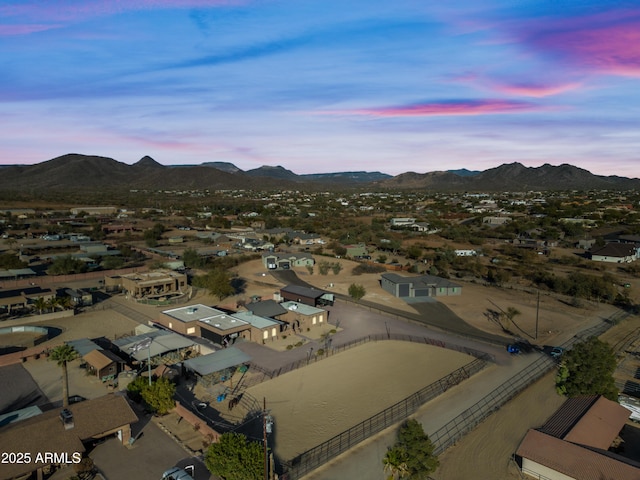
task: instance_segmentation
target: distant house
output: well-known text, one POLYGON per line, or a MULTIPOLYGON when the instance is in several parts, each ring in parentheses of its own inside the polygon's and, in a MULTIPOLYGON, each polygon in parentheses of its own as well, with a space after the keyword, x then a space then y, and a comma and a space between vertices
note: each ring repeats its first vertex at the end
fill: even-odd
POLYGON ((315 260, 311 254, 303 253, 264 253, 262 257, 263 264, 266 268, 271 270, 276 269, 289 269, 295 267, 299 267, 314 266, 315 260))
POLYGON ((577 248, 585 250, 589 250, 593 248, 594 247, 596 243, 596 239, 590 238, 592 239, 580 239, 577 244, 577 248))
POLYGON ((369 255, 369 253, 365 244, 359 243, 361 244, 346 245, 344 246, 346 250, 346 256, 352 258, 361 258, 365 257, 369 255))
POLYGON ((155 298, 183 293, 187 286, 187 276, 183 273, 169 270, 162 269, 154 271, 141 273, 135 273, 105 277, 105 289, 112 290, 122 289, 129 295, 137 299, 144 298, 155 298))
POLYGON ((410 229, 417 232, 430 234, 437 233, 438 229, 435 228, 428 223, 426 222, 418 222, 411 224, 409 227, 410 229))
POLYGON ((613 263, 629 263, 638 259, 639 255, 639 249, 634 244, 628 243, 609 243, 601 247, 594 249, 590 252, 591 259, 594 261, 608 262, 613 263))
POLYGON ((390 226, 393 228, 397 228, 408 227, 412 225, 416 222, 416 218, 402 217, 395 217, 397 218, 392 218, 390 221, 390 226))
POLYGON ((478 255, 476 250, 468 249, 458 249, 454 251, 455 255, 460 257, 469 256, 474 256, 478 255))
POLYGON ((534 478, 546 479, 609 480, 636 480, 640 478, 640 463, 615 453, 611 450, 612 444, 623 428, 631 412, 617 403, 600 396, 569 398, 541 428, 529 430, 516 451, 516 460, 523 473, 534 478))
POLYGON ((319 289, 304 287, 296 285, 288 285, 280 289, 280 296, 283 301, 291 301, 308 305, 313 307, 318 306, 333 305, 334 299, 334 295, 319 289))
POLYGON ((492 216, 482 217, 482 223, 487 225, 494 226, 504 225, 511 222, 512 218, 510 217, 492 216))
POLYGON ((449 296, 454 295, 460 295, 462 288, 460 285, 443 278, 431 275, 425 275, 408 277, 393 273, 385 273, 381 275, 381 287, 386 291, 397 297, 404 298, 449 296))
POLYGON ((11 290, 0 290, 0 312, 3 311, 10 313, 14 310, 20 308, 27 308, 27 306, 34 303, 39 297, 46 301, 55 297, 55 293, 50 289, 43 289, 38 286, 29 287, 11 290))

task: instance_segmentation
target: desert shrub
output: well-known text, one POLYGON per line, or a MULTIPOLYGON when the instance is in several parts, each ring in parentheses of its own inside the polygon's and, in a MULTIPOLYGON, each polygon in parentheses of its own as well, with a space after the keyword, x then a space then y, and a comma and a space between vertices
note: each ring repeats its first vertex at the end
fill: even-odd
POLYGON ((352 269, 352 275, 371 274, 381 273, 386 271, 385 267, 380 265, 361 263, 352 269))

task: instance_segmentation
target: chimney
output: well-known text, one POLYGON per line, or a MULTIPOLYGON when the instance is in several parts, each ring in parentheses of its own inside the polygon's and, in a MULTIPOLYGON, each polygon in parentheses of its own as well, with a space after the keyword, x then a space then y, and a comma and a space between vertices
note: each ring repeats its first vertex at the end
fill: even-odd
POLYGON ((74 422, 73 413, 69 410, 65 408, 61 411, 60 416, 62 422, 66 431, 74 428, 74 422))

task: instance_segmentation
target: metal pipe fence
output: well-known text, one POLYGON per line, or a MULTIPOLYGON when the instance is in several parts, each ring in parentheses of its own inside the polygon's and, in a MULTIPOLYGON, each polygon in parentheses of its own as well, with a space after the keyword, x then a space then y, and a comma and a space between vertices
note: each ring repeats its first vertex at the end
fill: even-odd
POLYGON ((427 344, 456 351, 467 354, 486 361, 494 361, 495 357, 485 352, 453 343, 427 337, 415 336, 403 334, 384 334, 374 334, 352 340, 343 344, 333 346, 323 355, 311 355, 306 358, 294 361, 279 368, 271 370, 261 367, 251 361, 250 367, 254 372, 258 372, 263 375, 257 375, 245 382, 244 388, 272 379, 281 375, 324 359, 329 357, 337 353, 371 342, 390 340, 403 341, 427 344))
POLYGON ((317 446, 310 449, 284 464, 285 472, 280 478, 291 480, 299 478, 377 433, 407 418, 421 406, 479 371, 487 365, 486 360, 480 359, 475 360, 427 386, 415 393, 317 446))
MULTIPOLYGON (((473 429, 490 415, 557 365, 555 360, 547 356, 540 358, 516 374, 491 393, 487 395, 471 407, 460 414, 435 432, 428 435, 434 445, 434 454, 439 455, 473 429)), ((579 342, 593 336, 598 336, 629 315, 625 312, 619 311, 603 322, 580 333, 562 344, 562 348, 569 349, 579 342)))
MULTIPOLYGON (((456 371, 342 433, 284 463, 284 473, 280 478, 284 480, 296 480, 346 451, 372 435, 407 418, 416 411, 419 407, 450 387, 457 384, 483 368, 486 364, 485 360, 478 358, 466 366, 456 371), (463 378, 457 378, 461 369, 463 378)), ((554 359, 544 355, 526 367, 468 409, 464 411, 435 432, 428 435, 434 446, 434 454, 439 455, 473 429, 499 408, 557 365, 554 359)), ((562 344, 562 348, 569 349, 576 343, 593 336, 598 336, 629 315, 625 312, 619 311, 601 323, 582 332, 562 344)), ((370 341, 366 337, 343 345, 355 345, 370 341)))

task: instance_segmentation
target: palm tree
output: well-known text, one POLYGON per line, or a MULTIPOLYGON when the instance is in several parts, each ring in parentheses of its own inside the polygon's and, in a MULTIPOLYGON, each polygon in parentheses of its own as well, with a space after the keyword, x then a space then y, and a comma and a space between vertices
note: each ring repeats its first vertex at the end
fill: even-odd
POLYGON ((54 312, 59 303, 59 299, 56 297, 52 297, 47 300, 46 305, 49 310, 50 308, 52 312, 54 312))
POLYGON ((62 310, 67 310, 73 308, 72 303, 70 297, 65 296, 63 297, 56 297, 57 299, 57 304, 56 306, 60 308, 62 310))
POLYGON ((79 355, 75 348, 67 344, 63 344, 51 350, 49 359, 52 360, 57 361, 58 366, 61 366, 63 371, 63 407, 65 408, 69 406, 69 398, 67 363, 72 361, 79 357, 79 355))
POLYGON ((47 301, 42 297, 37 297, 33 302, 33 307, 38 310, 39 314, 42 314, 43 310, 48 307, 47 306, 47 301))
POLYGON ((405 449, 397 445, 388 449, 383 460, 384 470, 385 474, 388 474, 387 480, 396 480, 408 477, 410 474, 407 464, 407 453, 405 449))

